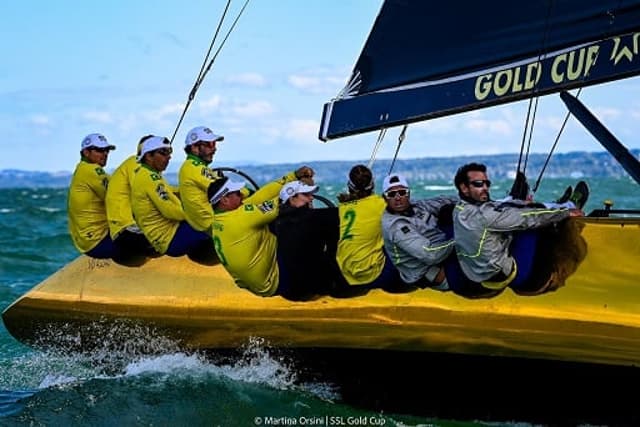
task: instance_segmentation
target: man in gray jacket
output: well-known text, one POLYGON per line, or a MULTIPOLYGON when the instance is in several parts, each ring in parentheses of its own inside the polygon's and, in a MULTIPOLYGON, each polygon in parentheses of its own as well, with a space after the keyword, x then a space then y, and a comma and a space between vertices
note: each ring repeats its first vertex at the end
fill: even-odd
MULTIPOLYGON (((486 289, 501 290, 510 285, 515 286, 519 268, 511 251, 513 232, 546 226, 563 220, 569 217, 583 216, 581 209, 586 201, 588 191, 585 182, 579 183, 578 187, 586 189, 569 203, 570 208, 529 207, 525 201, 514 200, 510 201, 492 201, 489 194, 490 180, 488 179, 485 164, 471 163, 458 168, 454 181, 460 197, 460 201, 454 210, 453 219, 456 252, 463 272, 469 279, 480 284, 486 289)), ((519 282, 527 277, 518 277, 519 282)))
POLYGON ((458 198, 444 196, 411 202, 409 185, 405 178, 397 174, 393 174, 386 177, 383 183, 383 193, 387 206, 382 218, 382 226, 385 250, 400 273, 402 279, 405 283, 422 288, 429 287, 443 291, 449 288, 441 263, 451 254, 454 248, 454 243, 452 239, 446 237, 444 232, 438 228, 438 218, 441 208, 447 205, 452 205, 458 202, 458 198))

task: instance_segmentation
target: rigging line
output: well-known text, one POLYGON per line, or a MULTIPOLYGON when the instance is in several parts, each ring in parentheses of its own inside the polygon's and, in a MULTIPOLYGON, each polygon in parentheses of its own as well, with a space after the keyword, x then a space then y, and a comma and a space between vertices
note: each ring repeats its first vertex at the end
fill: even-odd
MULTIPOLYGON (((538 100, 538 96, 532 96, 529 100, 529 102, 522 139, 518 162, 517 171, 521 171, 522 160, 524 151, 525 143, 527 143, 527 154, 525 158, 525 163, 523 173, 525 172, 528 160, 534 123, 537 110, 538 100), (534 97, 535 99, 535 105, 533 115, 531 118, 531 110, 534 103, 534 97), (526 142, 527 138, 527 131, 529 128, 529 139, 528 143, 526 142)), ((555 1, 553 0, 549 0, 547 14, 545 21, 545 29, 543 35, 542 43, 539 48, 538 63, 544 53, 550 30, 550 22, 555 1)), ((535 87, 532 92, 532 95, 536 94, 537 90, 535 87)))
MULTIPOLYGON (((537 179, 533 188, 532 192, 535 193, 539 186, 542 179, 544 173, 556 148, 560 138, 565 128, 569 118, 571 116, 571 112, 568 110, 554 142, 545 161, 537 179)), ((579 88, 576 94, 576 98, 578 98, 583 88, 579 88)))
POLYGON ((250 0, 246 0, 243 6, 230 27, 220 45, 216 51, 214 55, 206 69, 203 73, 201 77, 201 82, 205 76, 211 68, 214 62, 227 40, 231 33, 234 29, 250 0))
POLYGON ((193 87, 189 95, 189 99, 192 100, 195 96, 195 94, 202 80, 204 70, 216 40, 218 36, 232 0, 228 0, 222 15, 219 21, 215 32, 206 55, 204 59, 193 87))
POLYGON ((178 121, 175 129, 170 139, 171 144, 172 143, 191 103, 195 97, 195 95, 202 81, 203 71, 204 70, 216 40, 229 8, 231 0, 228 0, 223 13, 220 18, 213 37, 212 38, 211 42, 193 86, 188 96, 188 98, 184 108, 178 121))
POLYGON ((529 127, 529 135, 527 143, 526 152, 523 169, 522 172, 525 173, 528 165, 528 161, 532 139, 536 116, 537 118, 537 110, 539 102, 539 97, 535 97, 534 108, 531 123, 529 127))
MULTIPOLYGON (((557 136, 545 161, 532 191, 534 193, 537 191, 547 166, 558 144, 560 137, 564 130, 570 116, 572 112, 568 111, 567 112, 564 119, 557 136)), ((600 37, 602 41, 609 35, 613 33, 616 23, 616 17, 614 13, 609 10, 606 12, 610 21, 611 27, 610 31, 603 30, 600 37)), ((578 99, 583 88, 581 86, 575 96, 578 99)), ((622 5, 622 0, 618 0, 618 10, 622 5)), ((597 51, 595 61, 597 61, 601 51, 597 51)), ((583 81, 588 77, 584 74, 581 79, 583 81)))
POLYGON ((195 95, 206 75, 210 70, 218 55, 224 46, 227 40, 231 33, 234 29, 236 25, 247 6, 250 0, 246 0, 240 11, 236 17, 209 63, 209 65, 200 73, 199 78, 196 82, 192 91, 189 96, 189 99, 178 122, 178 123, 172 137, 170 140, 172 143, 182 122, 191 103, 195 97, 195 95))
POLYGON ((527 132, 530 126, 529 121, 530 123, 531 109, 532 111, 533 98, 530 98, 529 100, 523 133, 517 167, 517 171, 521 171, 521 167, 524 149, 527 137, 526 138, 527 132))
POLYGON ((398 138, 398 142, 395 153, 390 166, 389 173, 387 174, 391 174, 392 171, 396 161, 401 145, 403 142, 405 138, 407 127, 408 129, 408 124, 405 124, 398 138))
POLYGON ((371 170, 376 157, 377 153, 386 134, 387 129, 385 128, 381 128, 377 139, 371 154, 367 167, 371 170))

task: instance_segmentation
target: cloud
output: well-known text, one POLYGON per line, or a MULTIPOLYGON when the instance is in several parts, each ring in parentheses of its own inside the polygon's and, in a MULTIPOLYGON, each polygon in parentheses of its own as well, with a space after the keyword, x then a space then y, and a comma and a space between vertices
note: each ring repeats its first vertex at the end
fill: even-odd
POLYGON ((82 114, 82 117, 88 121, 97 123, 102 124, 108 124, 113 122, 112 115, 108 112, 102 112, 90 111, 82 114))
POLYGON ((597 108, 593 110, 594 114, 598 119, 603 120, 612 119, 616 119, 621 117, 623 113, 618 109, 614 108, 609 108, 603 107, 605 108, 597 108))
POLYGON ((458 118, 450 117, 441 118, 413 123, 408 126, 407 132, 411 134, 414 130, 424 132, 430 134, 439 134, 448 133, 453 131, 459 128, 458 118))
POLYGON ((464 123, 464 127, 469 130, 480 132, 497 134, 506 136, 511 134, 512 132, 511 126, 505 120, 499 119, 490 120, 477 118, 473 118, 475 119, 468 120, 464 123))
POLYGON ((184 109, 184 104, 181 103, 165 104, 159 108, 154 110, 150 110, 141 114, 145 119, 154 122, 160 122, 165 120, 168 116, 172 116, 171 118, 177 117, 184 109))
POLYGON ((340 71, 334 71, 322 69, 310 72, 306 72, 303 74, 293 74, 288 76, 287 81, 290 85, 299 90, 304 92, 313 94, 332 93, 337 93, 345 85, 346 81, 345 76, 348 75, 340 71))
POLYGON ((247 73, 243 73, 227 77, 226 82, 231 84, 235 84, 244 86, 255 87, 265 87, 267 84, 266 78, 258 73, 249 72, 247 73))
POLYGON ((40 126, 47 126, 52 124, 52 121, 50 117, 46 115, 42 114, 34 114, 29 117, 28 120, 31 124, 34 124, 40 126))
POLYGON ((285 136, 290 139, 299 142, 307 142, 311 141, 315 143, 317 142, 317 137, 319 126, 319 122, 307 119, 294 119, 289 121, 285 130, 285 136))
POLYGON ((239 116, 244 117, 250 117, 254 118, 259 117, 265 117, 270 115, 276 111, 275 107, 271 103, 267 101, 252 101, 241 104, 236 105, 231 108, 232 112, 239 116))
POLYGON ((205 100, 198 100, 198 107, 200 112, 206 114, 215 111, 219 111, 221 103, 221 98, 218 94, 205 100))

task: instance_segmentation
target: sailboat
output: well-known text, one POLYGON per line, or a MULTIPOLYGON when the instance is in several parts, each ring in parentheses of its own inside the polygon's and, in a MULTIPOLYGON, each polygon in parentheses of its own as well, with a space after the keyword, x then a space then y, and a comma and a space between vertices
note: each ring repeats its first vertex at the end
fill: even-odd
MULTIPOLYGON (((397 379, 423 383, 419 398, 404 398, 406 404, 429 396, 443 406, 438 396, 455 393, 456 385, 483 372, 483 387, 521 410, 523 405, 505 389, 497 391, 498 377, 508 380, 519 374, 531 384, 540 377, 528 369, 511 369, 509 360, 525 361, 561 378, 574 363, 587 368, 590 375, 570 380, 579 389, 595 379, 596 366, 604 379, 640 377, 635 367, 640 363, 640 292, 636 265, 640 259, 640 212, 603 209, 570 222, 585 244, 580 261, 558 290, 535 296, 522 296, 508 291, 492 298, 472 299, 430 289, 394 294, 377 289, 353 298, 321 297, 312 301, 294 302, 277 297, 263 298, 237 287, 221 265, 200 265, 186 258, 157 257, 136 268, 80 256, 11 304, 1 315, 8 331, 17 339, 32 346, 58 345, 91 348, 112 335, 115 323, 120 338, 141 324, 191 350, 233 351, 258 336, 272 348, 304 354, 308 363, 315 360, 343 379, 355 375, 359 393, 364 396, 367 372, 381 384, 403 368, 397 379), (462 357, 484 360, 483 368, 452 371, 426 368, 424 362, 430 358, 441 364, 462 357)), ((558 0, 473 2, 456 0, 441 2, 385 0, 344 90, 324 106, 319 138, 325 141, 559 92, 572 113, 591 130, 634 179, 640 183, 640 165, 575 96, 565 91, 640 74, 640 0, 558 0)), ((378 403, 399 393, 397 389, 375 387, 378 403)), ((587 406, 594 401, 584 394, 582 404, 587 406)), ((544 395, 565 391, 558 386, 544 395)))

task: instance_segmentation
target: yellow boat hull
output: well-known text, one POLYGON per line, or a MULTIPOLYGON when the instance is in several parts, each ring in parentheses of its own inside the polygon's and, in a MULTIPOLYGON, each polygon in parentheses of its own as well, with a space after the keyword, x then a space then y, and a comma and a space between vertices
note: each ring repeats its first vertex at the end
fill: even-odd
POLYGON ((341 299, 325 297, 306 302, 292 302, 278 297, 262 298, 237 287, 221 265, 204 266, 185 258, 155 257, 139 267, 122 266, 109 260, 98 260, 81 256, 45 280, 6 309, 2 316, 9 332, 20 341, 32 344, 46 341, 42 333, 53 325, 82 335, 82 327, 93 323, 124 319, 152 326, 188 349, 231 349, 245 344, 249 337, 262 337, 272 346, 303 349, 317 348, 366 349, 491 355, 623 365, 640 365, 640 289, 636 267, 640 258, 640 219, 584 218, 582 233, 587 245, 586 257, 558 291, 536 296, 520 296, 508 290, 493 298, 472 299, 428 289, 394 295, 377 289, 363 296, 341 299))

